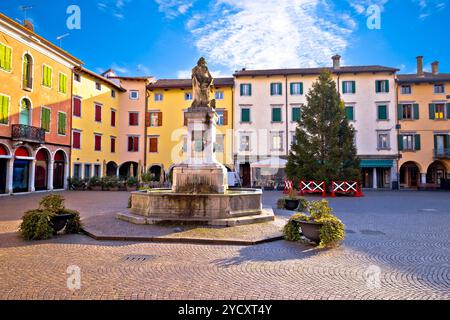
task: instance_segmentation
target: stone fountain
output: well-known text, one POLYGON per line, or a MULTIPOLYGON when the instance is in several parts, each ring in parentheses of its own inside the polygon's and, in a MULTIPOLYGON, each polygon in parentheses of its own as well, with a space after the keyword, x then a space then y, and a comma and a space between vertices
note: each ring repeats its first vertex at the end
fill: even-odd
POLYGON ((201 58, 192 73, 193 95, 193 102, 190 108, 185 112, 188 128, 187 146, 188 156, 186 161, 174 167, 173 172, 173 189, 156 189, 149 191, 133 192, 131 196, 131 207, 130 212, 119 214, 117 218, 138 224, 153 224, 164 221, 201 222, 217 226, 231 226, 261 222, 274 221, 274 216, 272 210, 262 210, 262 191, 253 189, 229 189, 227 181, 227 169, 216 160, 214 148, 216 141, 216 131, 218 116, 215 110, 215 100, 210 100, 210 96, 213 86, 213 79, 208 69, 205 59, 201 58))

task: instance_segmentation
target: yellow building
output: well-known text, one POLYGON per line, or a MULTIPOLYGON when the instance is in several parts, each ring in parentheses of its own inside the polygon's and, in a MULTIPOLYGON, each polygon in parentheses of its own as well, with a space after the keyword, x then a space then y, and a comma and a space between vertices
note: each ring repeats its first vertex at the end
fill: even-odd
POLYGON ((71 80, 73 68, 82 62, 37 34, 29 20, 23 26, 0 13, 0 194, 7 194, 60 189, 65 189, 69 170, 71 121, 70 117, 72 84, 71 80))
POLYGON ((398 75, 398 117, 400 126, 399 135, 399 148, 402 156, 399 163, 400 171, 400 185, 405 188, 425 187, 438 188, 442 179, 450 178, 450 74, 439 73, 438 62, 432 63, 432 73, 423 72, 423 57, 417 57, 417 73, 398 75))
POLYGON ((71 159, 72 177, 88 179, 92 177, 114 176, 117 175, 118 154, 119 118, 120 109, 119 102, 119 94, 126 91, 113 82, 84 68, 76 68, 74 73, 73 86, 72 134, 72 155, 71 159))
MULTIPOLYGON (((168 79, 156 81, 148 86, 148 106, 146 119, 147 133, 147 170, 158 178, 170 173, 174 165, 186 160, 187 134, 187 129, 184 118, 184 112, 192 105, 192 81, 188 79, 168 79)), ((216 156, 217 160, 224 164, 229 170, 233 170, 233 113, 233 78, 216 78, 214 82, 214 89, 213 96, 216 100, 216 110, 219 116, 217 131, 216 156)))

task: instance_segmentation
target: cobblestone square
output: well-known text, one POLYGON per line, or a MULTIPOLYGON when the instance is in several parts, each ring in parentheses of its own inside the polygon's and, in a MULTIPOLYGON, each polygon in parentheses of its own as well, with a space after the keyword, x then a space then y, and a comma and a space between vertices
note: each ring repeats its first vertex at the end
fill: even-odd
MULTIPOLYGON (((83 235, 60 236, 48 241, 24 242, 17 232, 22 212, 35 207, 43 193, 0 198, 0 299, 326 299, 450 299, 450 194, 442 192, 404 192, 368 192, 363 199, 343 198, 330 199, 331 205, 347 227, 347 238, 341 247, 333 250, 318 250, 305 245, 281 241, 253 246, 230 246, 118 242, 100 242, 83 235), (68 266, 79 266, 81 273, 81 289, 72 291, 67 288, 68 266)), ((128 193, 100 192, 63 192, 67 207, 79 210, 84 220, 96 215, 109 215, 126 208, 128 193)), ((274 206, 281 192, 265 192, 264 205, 274 206)))

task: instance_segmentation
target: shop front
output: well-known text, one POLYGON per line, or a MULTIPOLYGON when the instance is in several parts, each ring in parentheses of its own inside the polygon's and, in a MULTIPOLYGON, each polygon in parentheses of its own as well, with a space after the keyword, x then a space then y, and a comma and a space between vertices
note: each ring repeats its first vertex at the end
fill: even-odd
POLYGON ((368 189, 391 189, 393 185, 394 180, 396 173, 393 160, 381 160, 361 159, 362 181, 362 187, 368 189))

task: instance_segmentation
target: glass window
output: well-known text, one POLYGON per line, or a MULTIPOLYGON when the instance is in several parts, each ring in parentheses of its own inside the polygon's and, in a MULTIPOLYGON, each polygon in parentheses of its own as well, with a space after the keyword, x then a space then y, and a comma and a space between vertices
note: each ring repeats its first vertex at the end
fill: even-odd
POLYGON ((193 98, 193 94, 191 93, 185 93, 185 100, 187 101, 191 101, 193 98))
POLYGON ((155 94, 154 98, 155 102, 159 102, 163 101, 163 94, 159 93, 155 94))
POLYGON ((94 176, 98 178, 101 177, 101 165, 97 165, 97 163, 94 167, 94 176))
POLYGON ((217 125, 222 126, 224 125, 224 111, 217 111, 218 117, 217 125))
POLYGON ((216 140, 215 151, 220 153, 224 152, 224 142, 225 136, 223 135, 217 135, 216 140))
POLYGON ((77 73, 74 73, 74 80, 77 82, 81 82, 81 75, 77 73))
POLYGON ((32 57, 28 54, 25 54, 23 60, 23 74, 22 79, 23 77, 23 88, 25 89, 29 89, 31 90, 33 86, 33 80, 32 76, 33 70, 33 61, 32 57))
POLYGON ((130 92, 130 96, 129 96, 131 100, 138 100, 139 98, 139 91, 135 90, 131 90, 130 92))
POLYGON ((376 92, 379 93, 388 93, 389 91, 389 80, 377 80, 376 83, 376 92))
POLYGON ((282 95, 282 84, 280 83, 272 83, 271 86, 271 95, 274 96, 278 96, 282 95))
POLYGON ((151 112, 150 115, 150 127, 158 127, 159 125, 159 113, 157 112, 151 112))
POLYGON ((389 133, 384 132, 378 134, 378 149, 389 149, 390 147, 389 137, 389 133))
POLYGON ((413 108, 412 104, 406 104, 402 105, 402 119, 408 120, 412 120, 413 118, 413 108))
POLYGON ((243 96, 251 96, 252 94, 252 88, 251 84, 241 84, 240 87, 240 95, 243 96))
POLYGON ((402 136, 403 144, 403 150, 414 150, 414 135, 404 135, 402 136))
POLYGON ((434 92, 437 93, 442 94, 440 93, 445 93, 445 86, 442 84, 435 84, 434 87, 434 92))
POLYGON ((282 133, 276 133, 272 134, 272 150, 277 151, 282 151, 283 149, 283 137, 282 133))
POLYGON ((250 135, 246 134, 245 135, 241 135, 240 144, 240 151, 250 151, 251 149, 251 139, 250 135))
POLYGON ((354 81, 343 81, 343 93, 346 94, 354 94, 356 91, 356 82, 354 81))
POLYGON ((222 91, 216 91, 215 94, 215 99, 218 100, 223 100, 224 98, 224 92, 222 91))
POLYGON ((111 97, 114 98, 116 97, 116 91, 115 90, 111 90, 111 97))
POLYGON ((73 176, 76 178, 80 179, 81 177, 81 164, 74 164, 74 168, 73 172, 74 172, 73 176))
POLYGON ((92 168, 91 164, 85 164, 84 167, 84 178, 86 179, 91 178, 92 168))
POLYGON ((101 91, 102 87, 100 83, 97 82, 95 85, 96 86, 96 90, 101 91))
POLYGON ((303 93, 303 83, 299 82, 295 83, 291 83, 291 95, 302 95, 303 93))
POLYGON ((439 104, 435 104, 435 119, 445 119, 445 104, 441 103, 439 104))
POLYGON ((401 93, 404 94, 411 94, 412 92, 412 90, 411 85, 405 85, 401 86, 401 93))

